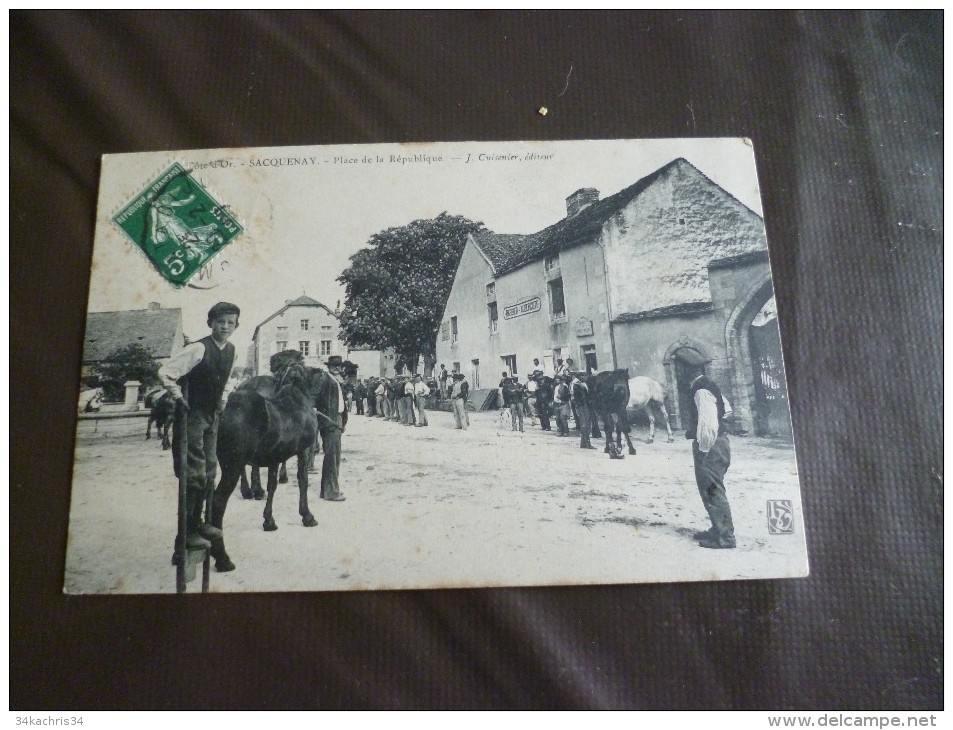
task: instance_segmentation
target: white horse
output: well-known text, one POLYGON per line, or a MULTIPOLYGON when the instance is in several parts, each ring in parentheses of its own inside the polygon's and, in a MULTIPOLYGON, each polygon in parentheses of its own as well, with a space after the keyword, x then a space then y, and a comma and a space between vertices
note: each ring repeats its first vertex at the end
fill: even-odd
POLYGON ((634 410, 644 410, 648 416, 650 425, 649 443, 654 442, 655 430, 655 414, 659 414, 667 431, 669 443, 675 442, 669 422, 669 417, 665 407, 665 391, 662 385, 653 379, 645 376, 637 376, 629 379, 628 383, 630 396, 627 408, 634 410))

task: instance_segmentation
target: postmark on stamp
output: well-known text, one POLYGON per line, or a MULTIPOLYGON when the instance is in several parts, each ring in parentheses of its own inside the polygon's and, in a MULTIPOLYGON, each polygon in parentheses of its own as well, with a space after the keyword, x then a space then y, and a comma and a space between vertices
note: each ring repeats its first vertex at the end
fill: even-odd
POLYGON ((120 210, 112 220, 150 260, 162 276, 177 288, 184 286, 213 256, 243 232, 243 228, 227 208, 221 204, 179 163, 175 163, 120 210))

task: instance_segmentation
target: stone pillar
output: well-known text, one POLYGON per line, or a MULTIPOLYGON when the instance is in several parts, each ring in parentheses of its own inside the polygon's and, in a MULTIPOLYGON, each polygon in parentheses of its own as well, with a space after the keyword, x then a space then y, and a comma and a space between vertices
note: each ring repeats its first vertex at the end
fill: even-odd
POLYGON ((141 384, 139 381, 131 380, 124 383, 125 391, 124 405, 123 409, 131 411, 138 409, 138 400, 139 388, 141 384))

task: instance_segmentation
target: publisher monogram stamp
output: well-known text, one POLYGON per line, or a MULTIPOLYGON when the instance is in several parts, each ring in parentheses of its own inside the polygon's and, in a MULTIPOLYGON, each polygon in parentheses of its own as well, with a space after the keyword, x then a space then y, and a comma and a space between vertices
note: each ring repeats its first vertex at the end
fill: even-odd
POLYGON ((149 259, 164 278, 178 288, 183 286, 219 251, 243 232, 243 228, 225 206, 221 205, 180 163, 175 163, 125 206, 113 217, 113 221, 149 259))
POLYGON ((793 508, 793 504, 791 500, 768 500, 767 505, 767 522, 769 534, 793 534, 794 530, 793 508))

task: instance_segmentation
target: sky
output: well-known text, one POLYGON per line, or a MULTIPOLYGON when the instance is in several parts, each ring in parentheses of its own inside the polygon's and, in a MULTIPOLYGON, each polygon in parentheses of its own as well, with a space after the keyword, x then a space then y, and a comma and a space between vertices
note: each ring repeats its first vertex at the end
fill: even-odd
POLYGON ((477 142, 229 149, 108 155, 103 158, 88 311, 143 309, 151 302, 182 309, 185 334, 194 339, 207 335, 206 312, 217 301, 230 301, 242 307, 240 326, 233 337, 242 363, 255 328, 290 300, 306 294, 334 309, 339 300, 344 305, 344 290, 335 280, 374 233, 446 211, 480 221, 497 233, 533 233, 566 217, 565 198, 582 187, 595 187, 604 199, 681 156, 759 215, 762 211, 753 150, 749 140, 719 139, 572 141, 568 142, 477 142), (135 245, 110 220, 176 160, 193 171, 193 176, 219 202, 228 206, 246 230, 210 261, 206 276, 179 290, 168 284, 135 245))

